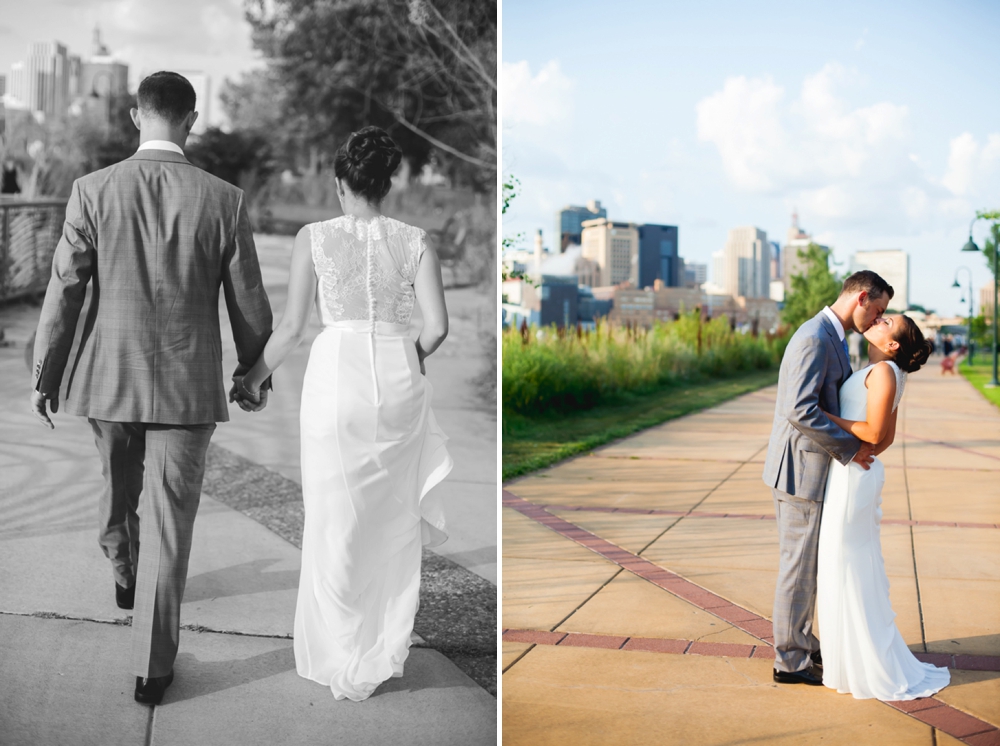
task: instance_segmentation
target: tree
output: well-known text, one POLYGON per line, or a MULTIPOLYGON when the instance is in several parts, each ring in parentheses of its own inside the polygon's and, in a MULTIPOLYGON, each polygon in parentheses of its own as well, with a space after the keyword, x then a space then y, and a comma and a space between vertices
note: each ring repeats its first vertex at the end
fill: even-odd
POLYGON ((351 132, 371 123, 382 127, 399 143, 413 170, 418 170, 433 157, 455 179, 487 192, 492 191, 496 172, 496 0, 336 0, 248 0, 246 15, 253 29, 254 46, 263 53, 286 94, 287 111, 306 120, 305 143, 330 156, 351 132))
POLYGON ((798 257, 804 261, 804 274, 792 276, 790 293, 786 297, 782 317, 783 322, 795 329, 822 310, 824 306, 831 305, 839 295, 842 284, 830 270, 828 252, 815 243, 810 243, 806 250, 798 249, 798 257))
POLYGON ((201 135, 188 143, 185 152, 191 162, 206 171, 242 189, 246 194, 251 218, 256 228, 260 229, 261 221, 265 219, 267 190, 266 186, 275 168, 274 160, 269 142, 265 135, 247 131, 235 131, 228 133, 216 128, 209 128, 201 135))

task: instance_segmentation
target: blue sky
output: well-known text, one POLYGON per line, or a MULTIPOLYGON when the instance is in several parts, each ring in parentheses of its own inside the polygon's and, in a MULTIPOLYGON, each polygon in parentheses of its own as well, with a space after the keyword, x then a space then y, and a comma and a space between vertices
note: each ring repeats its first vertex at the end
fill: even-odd
MULTIPOLYGON (((970 266, 977 289, 989 279, 982 255, 960 254, 975 209, 1000 208, 1000 9, 997 2, 826 3, 730 2, 509 2, 503 3, 502 94, 502 168, 519 177, 524 188, 504 222, 505 235, 542 228, 549 246, 556 208, 600 198, 614 219, 679 225, 681 254, 690 261, 710 263, 711 253, 722 248, 729 228, 753 223, 783 244, 794 207, 801 226, 832 247, 839 262, 858 250, 901 248, 911 253, 911 300, 947 314, 960 312, 960 292, 950 288, 957 266, 970 266)), ((980 245, 987 226, 979 222, 974 236, 980 245)))
POLYGON ((243 18, 243 0, 54 0, 0 0, 0 75, 9 76, 11 63, 26 59, 28 46, 31 42, 58 41, 67 45, 71 54, 90 55, 93 26, 100 25, 103 40, 115 56, 130 65, 130 87, 134 90, 145 75, 163 69, 206 72, 211 76, 212 104, 209 108, 209 123, 220 124, 224 117, 217 102, 217 94, 225 77, 238 78, 241 72, 262 65, 250 43, 250 27, 243 18))

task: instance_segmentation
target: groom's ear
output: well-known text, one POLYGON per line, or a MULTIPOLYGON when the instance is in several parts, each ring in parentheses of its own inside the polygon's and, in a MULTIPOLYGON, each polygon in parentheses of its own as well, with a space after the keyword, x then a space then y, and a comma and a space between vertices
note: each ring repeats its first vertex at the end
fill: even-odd
POLYGON ((189 135, 200 113, 196 111, 193 111, 188 115, 186 124, 187 131, 189 135))
POLYGON ((141 123, 140 116, 138 108, 130 108, 130 116, 133 123, 135 127, 141 131, 141 123))

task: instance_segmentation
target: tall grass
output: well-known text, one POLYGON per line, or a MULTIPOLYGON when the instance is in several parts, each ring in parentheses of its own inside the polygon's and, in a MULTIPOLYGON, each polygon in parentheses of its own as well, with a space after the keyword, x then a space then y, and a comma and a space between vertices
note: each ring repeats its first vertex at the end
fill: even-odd
POLYGON ((788 334, 775 337, 757 337, 732 331, 725 316, 702 322, 697 312, 691 312, 671 322, 658 322, 649 330, 601 322, 593 331, 545 329, 506 330, 502 339, 502 401, 505 412, 531 415, 551 411, 563 412, 591 408, 603 400, 627 392, 634 393, 659 388, 683 380, 727 377, 743 371, 771 369, 778 364, 788 340, 788 334))

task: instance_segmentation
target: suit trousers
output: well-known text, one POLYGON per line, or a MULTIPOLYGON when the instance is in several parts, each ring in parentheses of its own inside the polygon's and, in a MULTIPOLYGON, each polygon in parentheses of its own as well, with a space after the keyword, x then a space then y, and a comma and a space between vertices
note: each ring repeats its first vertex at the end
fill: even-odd
POLYGON ((813 632, 813 625, 817 588, 817 565, 820 524, 823 506, 823 502, 803 499, 772 488, 779 535, 780 562, 773 611, 773 625, 775 660, 775 668, 780 671, 797 672, 811 666, 810 653, 819 650, 819 642, 813 632))
POLYGON ((91 419, 102 461, 106 483, 101 502, 101 545, 112 560, 117 582, 119 575, 128 580, 129 554, 136 540, 131 521, 138 522, 140 550, 137 570, 133 571, 136 590, 132 624, 132 666, 134 675, 142 677, 165 677, 172 669, 179 645, 180 610, 186 581, 195 518, 199 504, 209 442, 216 427, 215 423, 189 426, 114 422, 91 419), (141 491, 136 491, 136 477, 142 478, 141 491))

